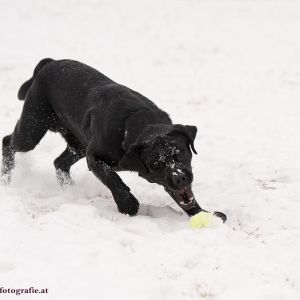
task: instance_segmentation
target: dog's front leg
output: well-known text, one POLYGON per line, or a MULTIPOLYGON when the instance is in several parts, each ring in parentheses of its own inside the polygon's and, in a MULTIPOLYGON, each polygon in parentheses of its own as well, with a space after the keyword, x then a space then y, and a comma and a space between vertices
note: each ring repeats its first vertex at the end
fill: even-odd
POLYGON ((139 207, 139 203, 135 197, 131 194, 129 188, 122 180, 117 173, 112 170, 106 163, 97 158, 93 155, 88 155, 87 160, 88 166, 90 169, 99 180, 109 188, 113 196, 118 208, 119 212, 126 214, 128 214, 132 216, 137 214, 139 207))

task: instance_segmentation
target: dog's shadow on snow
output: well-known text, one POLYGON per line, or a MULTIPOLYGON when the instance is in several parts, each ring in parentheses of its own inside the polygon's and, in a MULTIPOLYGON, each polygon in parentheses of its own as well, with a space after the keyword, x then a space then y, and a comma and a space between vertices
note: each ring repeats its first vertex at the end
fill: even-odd
POLYGON ((162 206, 164 207, 152 205, 140 204, 140 207, 137 216, 148 216, 154 218, 170 217, 173 219, 175 218, 182 219, 182 218, 184 214, 181 212, 180 212, 169 206, 162 206))

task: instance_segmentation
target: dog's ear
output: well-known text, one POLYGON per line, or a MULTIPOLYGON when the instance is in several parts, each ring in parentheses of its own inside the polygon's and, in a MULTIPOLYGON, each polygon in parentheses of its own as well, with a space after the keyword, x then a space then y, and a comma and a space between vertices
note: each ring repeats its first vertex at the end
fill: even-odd
POLYGON ((196 152, 194 145, 194 141, 197 133, 197 127, 195 126, 186 125, 176 124, 177 125, 173 125, 172 129, 170 133, 170 134, 179 133, 184 135, 188 140, 188 142, 192 150, 195 154, 197 154, 197 150, 196 152))
POLYGON ((128 150, 121 159, 119 163, 119 167, 122 169, 131 171, 135 171, 139 173, 146 173, 149 171, 148 170, 144 163, 141 159, 140 156, 140 152, 143 146, 141 145, 136 144, 132 144, 129 148, 128 150))

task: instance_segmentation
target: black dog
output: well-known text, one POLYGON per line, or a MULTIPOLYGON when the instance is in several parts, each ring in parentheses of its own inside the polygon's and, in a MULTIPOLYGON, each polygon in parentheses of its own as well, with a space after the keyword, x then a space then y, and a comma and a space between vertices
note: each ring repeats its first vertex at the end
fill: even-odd
POLYGON ((25 101, 21 117, 12 134, 3 138, 2 175, 9 183, 14 163, 14 152, 26 152, 34 149, 48 130, 61 133, 67 143, 67 148, 54 162, 58 178, 62 186, 70 183, 70 167, 79 160, 86 156, 89 169, 110 189, 120 212, 125 214, 134 215, 138 212, 139 204, 136 198, 130 193, 130 189, 126 186, 116 172, 124 170, 135 171, 142 177, 149 181, 162 185, 182 209, 191 216, 202 210, 195 200, 191 188, 193 177, 191 167, 192 150, 195 154, 194 141, 198 129, 194 126, 173 125, 167 113, 163 112, 151 101, 140 94, 126 87, 116 83, 96 70, 79 62, 68 60, 54 60, 46 58, 42 60, 35 68, 33 76, 20 87, 18 98, 25 101))

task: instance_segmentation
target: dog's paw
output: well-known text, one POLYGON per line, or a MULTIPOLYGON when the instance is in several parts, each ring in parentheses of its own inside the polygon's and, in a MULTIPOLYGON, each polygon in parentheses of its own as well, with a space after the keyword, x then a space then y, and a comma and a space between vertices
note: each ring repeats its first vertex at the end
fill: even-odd
POLYGON ((132 216, 136 215, 139 209, 139 203, 137 199, 130 193, 124 193, 123 195, 118 197, 118 199, 116 199, 117 206, 120 213, 127 214, 131 216, 132 216))
POLYGON ((69 173, 61 170, 62 169, 57 169, 56 172, 56 176, 60 185, 61 186, 63 190, 65 190, 74 183, 72 179, 71 178, 69 173))
POLYGON ((226 222, 227 218, 227 217, 224 213, 220 212, 216 212, 218 211, 215 212, 212 214, 220 218, 223 222, 224 224, 226 222))
POLYGON ((6 185, 10 184, 11 180, 11 171, 5 172, 2 170, 1 169, 0 182, 1 184, 6 185))

